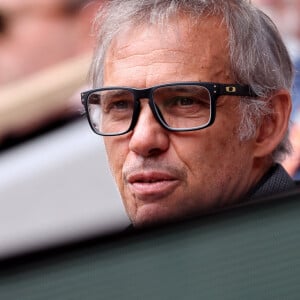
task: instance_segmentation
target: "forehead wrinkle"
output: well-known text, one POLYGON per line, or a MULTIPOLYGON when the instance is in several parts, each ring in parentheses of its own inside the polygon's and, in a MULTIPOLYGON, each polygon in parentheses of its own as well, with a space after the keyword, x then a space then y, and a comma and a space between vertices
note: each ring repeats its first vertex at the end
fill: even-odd
POLYGON ((184 81, 213 81, 217 82, 230 81, 229 61, 227 45, 223 35, 227 36, 227 30, 220 24, 220 20, 210 19, 209 25, 214 24, 216 26, 214 34, 207 30, 207 24, 203 23, 199 28, 186 26, 186 23, 181 20, 177 31, 168 31, 166 35, 162 36, 155 26, 151 28, 135 28, 135 35, 130 32, 124 32, 127 34, 117 36, 108 50, 105 65, 108 69, 115 71, 106 73, 111 82, 120 82, 124 81, 131 85, 151 86, 165 82, 184 81), (121 70, 126 76, 119 76, 121 70))
POLYGON ((160 46, 152 50, 148 48, 143 51, 139 51, 139 53, 138 54, 136 49, 135 49, 127 51, 125 50, 132 46, 130 45, 127 46, 122 48, 119 48, 117 52, 115 47, 111 53, 110 58, 113 58, 113 60, 124 61, 133 59, 135 61, 136 58, 140 58, 144 59, 149 57, 159 62, 173 62, 168 60, 168 59, 173 57, 174 58, 177 54, 181 54, 184 57, 190 54, 186 49, 174 49, 166 47, 162 47, 160 46), (168 55, 165 54, 168 53, 168 55))
MULTIPOLYGON (((164 35, 155 27, 149 28, 141 27, 133 29, 136 38, 132 38, 129 42, 126 35, 118 35, 113 41, 109 50, 110 57, 121 62, 124 61, 124 63, 133 61, 134 64, 145 65, 156 62, 168 62, 172 63, 172 55, 176 59, 180 57, 181 60, 199 64, 199 68, 205 69, 221 58, 217 56, 220 54, 216 48, 215 41, 211 39, 206 40, 204 50, 202 46, 201 54, 194 51, 196 45, 200 43, 197 35, 194 34, 197 27, 192 26, 187 22, 184 27, 176 26, 176 30, 173 30, 175 25, 169 26, 167 32, 171 34, 164 35), (145 45, 145 39, 152 41, 149 48, 149 42, 145 45), (147 63, 143 63, 144 59, 149 61, 147 63)), ((218 36, 222 31, 222 36, 227 33, 220 20, 212 19, 213 23, 219 29, 218 36)), ((207 25, 206 23, 201 24, 202 31, 206 29, 207 25)))
MULTIPOLYGON (((165 49, 155 49, 149 53, 144 51, 139 53, 134 52, 134 53, 129 55, 123 52, 120 56, 116 57, 117 56, 112 55, 106 60, 106 64, 112 66, 117 64, 119 69, 123 69, 128 68, 128 69, 142 67, 153 66, 167 64, 173 64, 186 67, 186 64, 191 64, 196 63, 199 65, 199 69, 209 69, 214 61, 218 60, 218 56, 211 56, 209 59, 206 55, 200 56, 196 55, 192 53, 186 49, 181 50, 165 49), (178 57, 182 58, 178 61, 178 57)), ((120 51, 117 52, 121 53, 120 51)))
MULTIPOLYGON (((147 77, 153 78, 154 76, 159 77, 156 70, 164 70, 164 74, 171 76, 178 81, 184 78, 184 75, 180 76, 181 72, 180 69, 186 69, 186 64, 192 60, 192 56, 189 52, 185 50, 161 49, 155 49, 150 53, 143 51, 138 53, 134 52, 133 54, 129 56, 126 53, 118 51, 121 57, 116 58, 112 54, 107 60, 106 67, 114 68, 114 65, 120 71, 125 70, 127 73, 129 78, 136 76, 136 74, 146 74, 147 72, 147 77), (170 68, 162 68, 163 65, 176 65, 172 70, 176 70, 176 73, 172 72, 165 72, 170 68), (178 60, 178 56, 182 57, 182 59, 178 60)), ((206 68, 203 65, 202 69, 206 68)))

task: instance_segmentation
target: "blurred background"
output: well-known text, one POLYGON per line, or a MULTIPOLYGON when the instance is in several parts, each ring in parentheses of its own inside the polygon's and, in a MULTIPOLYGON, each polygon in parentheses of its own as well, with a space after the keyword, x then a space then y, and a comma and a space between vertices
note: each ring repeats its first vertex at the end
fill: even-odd
POLYGON ((80 92, 89 88, 87 77, 94 44, 94 38, 91 32, 93 18, 98 9, 102 9, 103 0, 96 1, 88 0, 0 0, 0 206, 0 258, 6 256, 42 248, 64 242, 124 228, 129 223, 107 165, 102 139, 91 132, 81 105, 80 92))
MULTIPOLYGON (((94 37, 92 33, 92 21, 98 9, 103 9, 103 0, 0 0, 0 204, 0 257, 40 248, 101 233, 107 233, 125 228, 129 223, 107 165, 102 139, 91 131, 85 118, 80 99, 80 92, 89 88, 87 75, 94 44, 94 37)), ((254 4, 262 8, 276 23, 286 43, 297 69, 300 69, 300 0, 253 0, 254 4)), ((293 155, 284 165, 293 177, 298 175, 300 148, 300 80, 297 72, 293 93, 294 106, 291 133, 295 150, 293 155)))

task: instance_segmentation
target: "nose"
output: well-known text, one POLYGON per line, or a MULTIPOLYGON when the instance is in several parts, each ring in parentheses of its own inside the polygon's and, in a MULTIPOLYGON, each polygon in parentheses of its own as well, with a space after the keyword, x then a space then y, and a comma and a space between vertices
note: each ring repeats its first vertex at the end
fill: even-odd
POLYGON ((145 102, 141 106, 139 117, 137 122, 131 134, 129 145, 129 149, 139 155, 145 157, 153 156, 158 155, 166 151, 169 147, 169 132, 161 126, 155 118, 147 101, 142 101, 145 102))

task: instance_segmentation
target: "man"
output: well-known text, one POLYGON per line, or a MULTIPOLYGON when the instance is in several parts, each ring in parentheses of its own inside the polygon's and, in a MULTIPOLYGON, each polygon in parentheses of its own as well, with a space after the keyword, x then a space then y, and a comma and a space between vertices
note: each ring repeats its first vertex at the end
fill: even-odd
POLYGON ((81 94, 93 130, 103 136, 110 165, 122 197, 124 205, 133 225, 137 227, 189 217, 230 205, 242 200, 286 190, 293 187, 294 183, 278 163, 289 151, 290 146, 287 135, 291 107, 290 90, 293 74, 293 70, 288 53, 274 25, 269 18, 246 1, 236 0, 156 0, 150 1, 118 0, 111 2, 106 14, 97 16, 101 22, 98 34, 98 45, 91 71, 95 89, 81 94))

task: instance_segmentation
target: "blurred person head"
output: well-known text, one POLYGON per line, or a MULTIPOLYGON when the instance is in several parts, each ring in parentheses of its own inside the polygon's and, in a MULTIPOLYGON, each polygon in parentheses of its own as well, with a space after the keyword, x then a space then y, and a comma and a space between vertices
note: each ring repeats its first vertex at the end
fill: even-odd
POLYGON ((91 19, 100 1, 82 0, 0 0, 0 85, 19 79, 26 75, 31 74, 42 69, 71 57, 78 55, 92 49, 92 41, 90 33, 91 19))
POLYGON ((298 0, 253 0, 253 3, 259 7, 263 10, 269 15, 270 15, 277 26, 293 58, 300 58, 300 1, 298 0))
POLYGON ((98 40, 91 72, 95 89, 82 93, 82 97, 92 129, 103 136, 110 166, 121 194, 125 208, 132 223, 136 227, 189 217, 235 203, 255 189, 271 167, 289 152, 289 143, 287 135, 291 105, 290 92, 293 76, 291 60, 274 24, 266 15, 244 0, 149 0, 145 1, 131 0, 113 0, 98 18, 101 22, 98 32, 98 40))

